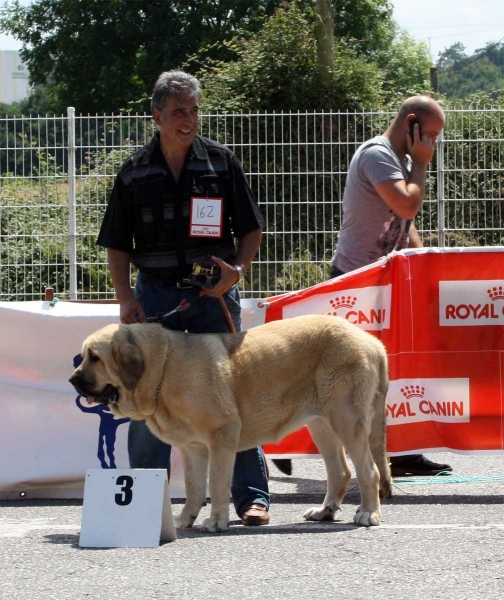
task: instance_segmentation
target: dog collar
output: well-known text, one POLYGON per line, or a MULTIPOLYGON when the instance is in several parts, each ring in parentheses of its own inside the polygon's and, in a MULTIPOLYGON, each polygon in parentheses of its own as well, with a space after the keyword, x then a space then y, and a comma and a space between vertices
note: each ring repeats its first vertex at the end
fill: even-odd
POLYGON ((168 353, 166 353, 162 371, 161 378, 156 388, 155 395, 155 412, 157 409, 159 401, 159 397, 163 380, 165 375, 168 357, 168 353))

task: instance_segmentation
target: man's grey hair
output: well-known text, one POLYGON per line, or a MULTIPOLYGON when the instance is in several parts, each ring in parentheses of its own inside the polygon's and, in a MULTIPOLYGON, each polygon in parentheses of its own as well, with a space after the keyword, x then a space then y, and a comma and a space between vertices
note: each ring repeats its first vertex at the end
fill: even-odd
POLYGON ((199 102, 201 98, 201 87, 198 79, 191 75, 182 71, 174 70, 162 72, 155 84, 152 96, 151 104, 152 112, 156 109, 162 111, 168 98, 173 97, 180 97, 196 96, 199 102))

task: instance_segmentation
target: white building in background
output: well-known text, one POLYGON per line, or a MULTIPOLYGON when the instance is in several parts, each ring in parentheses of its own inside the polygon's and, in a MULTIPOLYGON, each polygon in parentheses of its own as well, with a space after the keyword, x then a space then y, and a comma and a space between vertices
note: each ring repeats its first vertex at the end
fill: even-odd
POLYGON ((29 73, 27 67, 23 64, 19 51, 0 51, 0 102, 8 104, 26 98, 29 92, 29 73))

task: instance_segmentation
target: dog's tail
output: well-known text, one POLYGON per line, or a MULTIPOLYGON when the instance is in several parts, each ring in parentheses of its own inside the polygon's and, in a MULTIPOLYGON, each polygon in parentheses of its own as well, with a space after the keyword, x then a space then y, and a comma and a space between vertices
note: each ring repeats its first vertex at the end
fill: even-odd
POLYGON ((372 456, 380 474, 380 497, 384 499, 389 498, 392 494, 392 484, 390 468, 386 450, 386 397, 389 385, 388 366, 387 354, 384 349, 379 358, 379 379, 374 399, 374 415, 372 419, 370 437, 369 437, 372 456))

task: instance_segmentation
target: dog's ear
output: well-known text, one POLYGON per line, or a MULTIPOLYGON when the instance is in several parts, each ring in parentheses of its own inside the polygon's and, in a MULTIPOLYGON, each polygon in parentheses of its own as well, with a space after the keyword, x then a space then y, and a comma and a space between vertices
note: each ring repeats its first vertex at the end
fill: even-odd
POLYGON ((114 337, 112 344, 112 354, 118 366, 118 373, 122 382, 129 391, 134 390, 145 370, 145 364, 139 348, 136 343, 132 332, 125 326, 120 329, 122 335, 114 337))

